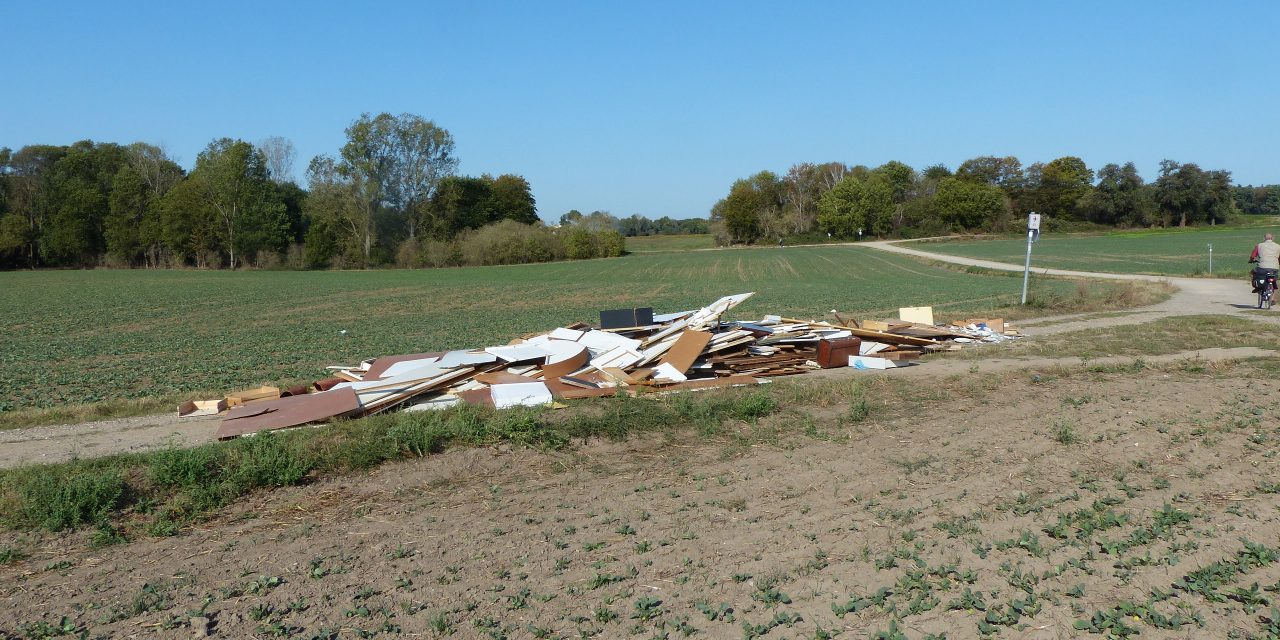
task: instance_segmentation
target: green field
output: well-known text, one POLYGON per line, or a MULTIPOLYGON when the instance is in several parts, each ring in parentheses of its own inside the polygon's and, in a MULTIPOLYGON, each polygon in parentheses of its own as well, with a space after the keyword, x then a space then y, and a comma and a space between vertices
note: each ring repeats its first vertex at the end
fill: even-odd
POLYGON ((692 234, 690 235, 662 235, 629 237, 625 239, 626 251, 633 253, 640 253, 685 251, 715 248, 714 238, 709 234, 692 234))
MULTIPOLYGON (((1244 277, 1250 268, 1247 259, 1253 247, 1267 231, 1280 233, 1277 228, 1238 228, 1126 232, 1101 235, 1045 235, 1033 246, 1032 265, 1042 267, 1121 273, 1141 273, 1179 276, 1208 275, 1208 244, 1213 244, 1213 275, 1221 277, 1244 277)), ((927 251, 1020 264, 1025 260, 1026 238, 1007 239, 965 240, 911 243, 905 246, 927 251)))
MULTIPOLYGON (((313 380, 323 375, 325 364, 349 364, 380 355, 500 345, 520 335, 580 321, 595 322, 601 309, 649 305, 663 313, 700 307, 723 295, 752 291, 758 294, 733 313, 739 318, 758 318, 767 312, 806 318, 822 317, 831 309, 872 316, 894 316, 898 306, 933 305, 941 322, 950 316, 984 312, 1016 302, 1021 280, 1005 276, 977 275, 931 267, 910 259, 860 247, 837 247, 748 249, 641 255, 612 259, 518 266, 358 272, 53 271, 0 273, 0 319, 7 333, 0 343, 0 412, 134 398, 162 398, 197 392, 226 391, 254 384, 313 380)), ((1074 283, 1050 280, 1035 284, 1041 296, 1072 295, 1074 283)))

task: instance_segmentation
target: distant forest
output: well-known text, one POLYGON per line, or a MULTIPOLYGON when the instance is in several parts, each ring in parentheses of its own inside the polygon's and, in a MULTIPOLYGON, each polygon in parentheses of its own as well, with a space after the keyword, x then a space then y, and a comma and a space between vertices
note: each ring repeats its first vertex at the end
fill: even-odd
POLYGON ((305 188, 294 180, 295 146, 285 138, 272 137, 255 144, 231 138, 213 139, 197 157, 193 170, 187 173, 160 147, 140 142, 126 145, 83 141, 67 146, 29 145, 16 151, 0 147, 0 268, 78 267, 313 268, 356 268, 378 266, 444 266, 518 263, 621 255, 624 250, 623 235, 705 232, 707 221, 649 220, 639 215, 619 220, 603 211, 584 216, 571 211, 557 228, 541 224, 529 181, 517 174, 456 176, 457 161, 450 132, 419 116, 382 114, 360 116, 346 130, 346 142, 336 154, 316 156, 305 169, 305 188))
POLYGON ((787 239, 908 237, 1019 229, 1028 211, 1043 213, 1046 230, 1217 224, 1245 215, 1280 215, 1280 185, 1234 186, 1230 172, 1165 160, 1155 181, 1145 183, 1132 163, 1106 165, 1095 172, 1076 156, 1023 166, 1016 157, 980 157, 962 162, 954 172, 939 164, 919 170, 897 161, 874 168, 837 162, 796 164, 783 176, 765 170, 735 182, 706 219, 618 217, 603 211, 565 213, 553 227, 541 223, 530 183, 518 174, 458 176, 454 140, 447 130, 417 115, 363 114, 346 129, 346 142, 335 154, 317 156, 306 165, 304 187, 294 179, 295 148, 280 136, 254 143, 228 138, 214 139, 200 152, 189 174, 156 145, 79 142, 68 146, 30 145, 15 151, 0 147, 0 268, 83 267, 305 268, 424 267, 519 263, 622 255, 626 236, 713 233, 720 244, 776 242, 787 239))
POLYGON ((838 162, 796 164, 783 176, 766 170, 734 182, 727 195, 713 206, 710 217, 711 230, 720 244, 775 242, 785 238, 829 237, 842 239, 923 237, 966 232, 997 232, 1025 228, 1025 215, 1033 211, 1042 214, 1047 231, 1112 227, 1159 227, 1220 224, 1245 215, 1280 215, 1280 185, 1233 186, 1229 170, 1205 170, 1195 164, 1163 160, 1156 181, 1144 182, 1133 163, 1108 164, 1094 172, 1079 158, 1070 156, 1024 166, 1018 158, 985 156, 964 161, 954 172, 941 164, 918 170, 895 160, 875 168, 838 162))

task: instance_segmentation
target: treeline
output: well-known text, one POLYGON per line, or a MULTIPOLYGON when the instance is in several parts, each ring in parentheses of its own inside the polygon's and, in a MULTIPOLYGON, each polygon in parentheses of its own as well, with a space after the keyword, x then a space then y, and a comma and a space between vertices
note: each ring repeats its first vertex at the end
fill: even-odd
POLYGON ((189 174, 160 147, 140 142, 127 145, 82 141, 68 146, 30 145, 15 151, 0 148, 0 267, 114 267, 301 268, 499 264, 621 254, 622 235, 584 231, 576 234, 547 229, 539 221, 530 184, 520 175, 455 176, 454 142, 448 131, 414 114, 362 116, 346 129, 346 142, 335 156, 321 155, 308 164, 305 189, 293 181, 294 145, 276 136, 255 144, 231 138, 215 139, 201 152, 189 174))
POLYGON ((585 215, 575 209, 563 214, 559 221, 561 226, 574 226, 597 230, 614 230, 627 237, 662 235, 705 234, 709 232, 709 221, 703 218, 685 219, 674 219, 667 216, 655 220, 636 214, 620 219, 606 212, 596 211, 585 215))
MULTIPOLYGON (((1142 227, 1222 223, 1248 209, 1242 205, 1242 187, 1232 187, 1230 171, 1202 169, 1195 164, 1163 160, 1157 180, 1145 183, 1133 163, 1107 164, 1095 172, 1076 156, 1023 166, 1018 158, 985 156, 964 161, 954 172, 940 164, 917 170, 896 160, 874 168, 833 163, 795 165, 783 176, 766 170, 733 183, 727 196, 713 206, 710 216, 712 231, 721 244, 767 242, 789 237, 824 236, 845 239, 864 237, 921 237, 960 232, 1008 230, 1021 224, 1028 212, 1039 212, 1047 230, 1097 226, 1142 227)), ((1272 188, 1265 187, 1264 202, 1272 202, 1272 188)), ((1259 197, 1252 189, 1249 198, 1259 197)))
POLYGON ((1265 185, 1261 186, 1237 186, 1232 190, 1236 206, 1243 214, 1260 215, 1280 215, 1280 185, 1265 185))

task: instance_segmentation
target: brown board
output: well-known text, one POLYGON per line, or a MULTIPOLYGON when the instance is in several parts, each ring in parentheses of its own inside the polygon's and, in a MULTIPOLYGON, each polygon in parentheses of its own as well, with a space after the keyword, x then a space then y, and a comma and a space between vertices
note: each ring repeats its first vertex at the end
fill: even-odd
POLYGON ((348 387, 330 391, 257 402, 245 407, 239 407, 229 412, 220 425, 215 435, 221 440, 266 430, 285 428, 323 420, 353 412, 359 408, 359 402, 354 391, 348 387))
POLYGON ((712 338, 712 334, 708 332, 692 330, 685 330, 673 345, 659 361, 659 365, 663 363, 669 364, 681 373, 687 372, 694 362, 702 353, 712 338))

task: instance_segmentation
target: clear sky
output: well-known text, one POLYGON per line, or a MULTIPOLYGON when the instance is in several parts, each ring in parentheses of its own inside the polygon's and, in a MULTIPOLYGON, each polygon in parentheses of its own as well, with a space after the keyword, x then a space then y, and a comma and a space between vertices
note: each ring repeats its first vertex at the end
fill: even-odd
POLYGON ((298 148, 297 179, 313 155, 338 151, 347 125, 362 112, 411 112, 433 120, 454 134, 462 174, 517 173, 531 181, 541 217, 553 221, 569 209, 676 218, 705 216, 734 180, 766 168, 783 174, 793 163, 834 161, 875 166, 896 158, 917 168, 984 155, 1016 155, 1026 164, 1075 154, 1094 167, 1132 160, 1149 181, 1164 158, 1232 171, 1238 184, 1280 183, 1280 2, 1081 1, 939 2, 551 2, 30 2, 0 1, 5 63, 0 68, 0 147, 82 140, 162 143, 187 168, 210 139, 227 136, 255 142, 275 134, 292 139, 298 148))

